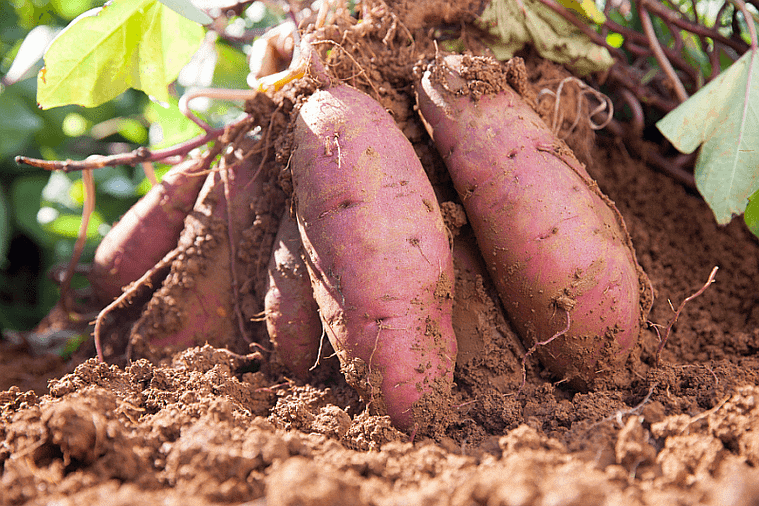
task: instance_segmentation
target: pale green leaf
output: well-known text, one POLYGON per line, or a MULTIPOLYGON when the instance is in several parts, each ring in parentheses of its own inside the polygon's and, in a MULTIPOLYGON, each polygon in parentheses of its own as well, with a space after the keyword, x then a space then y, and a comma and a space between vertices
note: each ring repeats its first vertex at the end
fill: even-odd
POLYGON ((712 210, 718 223, 726 224, 736 215, 743 213, 748 203, 748 196, 759 188, 759 86, 759 52, 748 51, 729 68, 657 123, 659 130, 681 152, 690 153, 702 146, 696 162, 695 175, 697 188, 712 210))
POLYGON ((494 36, 494 41, 487 43, 498 59, 505 60, 510 58, 527 44, 533 45, 542 57, 566 66, 579 75, 586 75, 590 73, 607 70, 614 62, 607 49, 597 45, 586 35, 560 15, 537 0, 522 0, 523 9, 516 0, 492 0, 487 6, 480 17, 481 26, 494 36))
POLYGON ((39 72, 37 100, 43 109, 70 104, 94 107, 114 98, 130 87, 141 90, 159 100, 169 100, 168 85, 175 80, 181 69, 191 58, 205 36, 203 27, 185 18, 156 0, 114 0, 104 7, 77 18, 52 42, 45 54, 45 67, 39 72))

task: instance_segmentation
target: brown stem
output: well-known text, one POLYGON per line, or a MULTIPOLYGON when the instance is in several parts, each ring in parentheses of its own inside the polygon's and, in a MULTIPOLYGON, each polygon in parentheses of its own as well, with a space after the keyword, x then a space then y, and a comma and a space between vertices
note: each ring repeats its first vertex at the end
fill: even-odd
MULTIPOLYGON (((133 166, 146 161, 159 161, 180 155, 185 155, 192 150, 217 138, 223 133, 225 129, 216 129, 193 139, 166 149, 152 151, 146 147, 142 146, 129 153, 107 156, 93 155, 84 160, 50 161, 19 156, 15 158, 16 163, 23 164, 51 171, 58 170, 66 173, 101 168, 106 166, 129 165, 133 166)), ((248 119, 247 117, 234 124, 242 123, 248 119)))
POLYGON ((668 23, 697 35, 702 35, 711 38, 716 42, 732 48, 740 54, 744 53, 749 47, 745 42, 733 40, 720 34, 715 30, 693 22, 684 19, 674 12, 655 0, 640 0, 647 10, 661 18, 668 23))
POLYGON ((190 110, 189 105, 190 101, 197 98, 210 98, 215 100, 236 101, 245 101, 254 99, 260 92, 258 89, 233 89, 211 88, 203 88, 190 91, 184 94, 180 99, 178 105, 181 112, 189 119, 199 125, 207 134, 215 130, 198 117, 190 110))
POLYGON ((626 88, 623 88, 619 91, 622 97, 630 109, 632 116, 631 127, 636 138, 642 138, 644 128, 645 116, 640 102, 630 90, 626 88))
POLYGON ((638 13, 641 20, 642 26, 648 40, 649 44, 660 67, 668 77, 678 99, 682 103, 688 99, 688 94, 679 78, 676 74, 672 65, 665 54, 656 36, 652 22, 649 14, 645 7, 645 0, 638 3, 638 13))
POLYGON ((615 64, 610 70, 609 76, 611 80, 615 81, 621 86, 630 89, 641 102, 654 107, 664 112, 669 112, 679 105, 676 101, 655 94, 651 88, 642 84, 631 75, 628 69, 619 64, 615 64))
POLYGON ((683 160, 678 157, 671 159, 666 158, 654 150, 650 150, 644 157, 646 162, 650 165, 679 182, 688 188, 692 189, 696 189, 695 179, 693 174, 682 167, 683 160))

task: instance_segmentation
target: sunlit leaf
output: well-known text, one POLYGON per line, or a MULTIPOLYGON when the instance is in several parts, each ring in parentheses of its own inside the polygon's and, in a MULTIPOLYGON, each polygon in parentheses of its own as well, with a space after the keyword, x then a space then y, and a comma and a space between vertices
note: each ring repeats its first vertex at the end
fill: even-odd
POLYGON ((697 188, 714 213, 718 223, 726 224, 736 215, 743 213, 748 203, 748 197, 759 188, 759 52, 748 51, 728 69, 657 123, 659 129, 677 149, 684 153, 690 153, 702 146, 696 162, 695 175, 697 188))
MULTIPOLYGON (((96 3, 95 0, 51 0, 50 3, 55 9, 57 13, 66 19, 73 19, 80 13, 89 9, 96 3)), ((97 2, 98 5, 103 2, 97 2)))
POLYGON ((622 47, 624 42, 624 38, 621 34, 615 33, 609 33, 606 38, 606 41, 610 46, 618 48, 622 47))
POLYGON ((217 62, 213 79, 214 86, 224 88, 242 88, 247 86, 248 63, 246 55, 239 50, 231 47, 223 43, 216 43, 216 49, 219 54, 219 58, 217 62))
POLYGON ((136 120, 128 118, 121 118, 118 124, 118 133, 123 137, 129 141, 136 144, 143 144, 147 142, 148 136, 146 127, 136 120))
POLYGON ((168 103, 168 108, 155 103, 151 103, 145 113, 146 118, 154 125, 151 128, 151 147, 154 149, 171 146, 190 139, 204 132, 201 128, 182 114, 177 105, 178 101, 172 98, 168 103), (156 139, 154 135, 155 128, 159 128, 160 136, 156 139))
POLYGON ((114 0, 103 7, 84 14, 73 21, 50 45, 45 55, 45 67, 39 72, 37 100, 43 109, 70 104, 94 107, 114 98, 130 87, 138 89, 162 101, 169 100, 168 85, 175 80, 180 70, 190 59, 204 37, 204 29, 199 25, 183 17, 156 0, 114 0))
MULTIPOLYGON (((71 213, 59 213, 52 221, 41 224, 43 229, 47 232, 64 238, 75 239, 78 235, 82 217, 81 213, 77 214, 71 213)), ((99 227, 105 222, 102 217, 96 210, 90 217, 87 229, 87 239, 96 239, 100 238, 98 231, 99 227)))

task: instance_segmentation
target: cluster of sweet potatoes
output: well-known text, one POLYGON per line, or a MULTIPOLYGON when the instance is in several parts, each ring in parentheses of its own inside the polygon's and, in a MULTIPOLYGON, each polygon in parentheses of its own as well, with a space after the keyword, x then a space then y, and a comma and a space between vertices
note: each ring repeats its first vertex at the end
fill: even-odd
MULTIPOLYGON (((329 339, 347 379, 375 413, 388 414, 396 426, 406 431, 425 430, 439 418, 449 399, 458 344, 451 322, 454 279, 451 242, 436 195, 412 146, 388 112, 371 97, 345 84, 331 81, 306 42, 302 51, 323 84, 302 103, 294 119, 292 152, 288 163, 293 189, 291 211, 282 218, 269 265, 264 311, 268 333, 281 359, 295 376, 305 378, 318 356, 323 337, 329 339)), ((590 388, 605 371, 620 367, 637 341, 647 311, 644 294, 649 284, 639 265, 620 214, 562 142, 556 139, 540 118, 504 80, 489 81, 467 70, 471 65, 486 66, 491 75, 502 73, 502 63, 482 58, 452 56, 432 62, 415 85, 420 116, 445 163, 476 236, 479 249, 511 321, 528 349, 532 347, 552 373, 579 388, 590 388)), ((187 314, 172 337, 162 337, 173 344, 201 342, 191 334, 212 332, 208 318, 230 317, 229 274, 219 290, 219 272, 229 272, 228 259, 210 281, 204 276, 182 281, 197 300, 197 311, 187 314)), ((125 257, 142 247, 107 239, 91 283, 108 298, 119 294, 112 288, 134 281, 141 273, 124 274, 125 257)), ((241 186, 231 194, 211 196, 197 202, 230 202, 214 210, 234 222, 232 207, 245 207, 245 192, 260 193, 260 184, 245 171, 246 161, 229 169, 241 186)), ((188 208, 191 196, 168 207, 164 196, 148 195, 167 216, 188 208)), ((152 265, 168 251, 154 253, 145 263, 152 265)), ((248 215, 237 228, 249 226, 252 218, 248 215)), ((184 252, 205 246, 187 243, 184 252)), ((218 248, 219 262, 230 249, 218 248)), ((186 242, 207 236, 196 232, 186 242)), ((170 226, 174 238, 182 226, 170 226)))

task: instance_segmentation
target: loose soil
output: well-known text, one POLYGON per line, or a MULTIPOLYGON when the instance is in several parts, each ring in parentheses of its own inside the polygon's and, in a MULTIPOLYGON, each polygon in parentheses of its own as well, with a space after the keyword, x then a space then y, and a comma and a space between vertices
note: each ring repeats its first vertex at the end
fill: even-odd
MULTIPOLYGON (((306 381, 291 380, 265 338, 262 322, 250 322, 253 346, 242 349, 234 326, 230 326, 229 349, 205 345, 163 356, 153 348, 148 361, 134 349, 128 361, 122 346, 111 346, 107 363, 98 363, 89 343, 67 361, 38 351, 23 340, 0 340, 0 504, 132 504, 365 505, 416 504, 435 505, 756 504, 759 499, 759 243, 738 220, 723 228, 716 225, 709 209, 698 196, 640 161, 651 147, 641 140, 639 152, 631 153, 619 139, 593 134, 583 122, 570 132, 577 104, 570 95, 559 131, 623 215, 640 261, 656 291, 649 324, 615 384, 589 393, 576 391, 546 373, 534 356, 526 360, 524 387, 522 361, 525 349, 511 328, 476 251, 472 251, 473 238, 440 160, 413 109, 413 67, 421 57, 433 58, 435 51, 424 27, 433 21, 403 14, 403 1, 391 12, 381 5, 365 13, 361 25, 341 17, 322 32, 323 54, 331 73, 377 98, 393 115, 413 144, 437 191, 460 253, 456 263, 455 329, 460 343, 448 428, 434 434, 409 436, 394 429, 387 418, 369 414, 339 373, 337 358, 327 356, 306 381), (720 267, 715 283, 683 309, 656 364, 659 336, 681 302, 704 284, 714 265, 720 267)), ((278 93, 261 124, 271 125, 277 153, 268 177, 288 193, 286 119, 309 85, 307 79, 278 93)), ((555 88, 566 72, 526 56, 527 92, 555 88)), ((552 104, 536 103, 538 110, 551 125, 552 104)), ((43 326, 61 325, 54 317, 43 326)))

